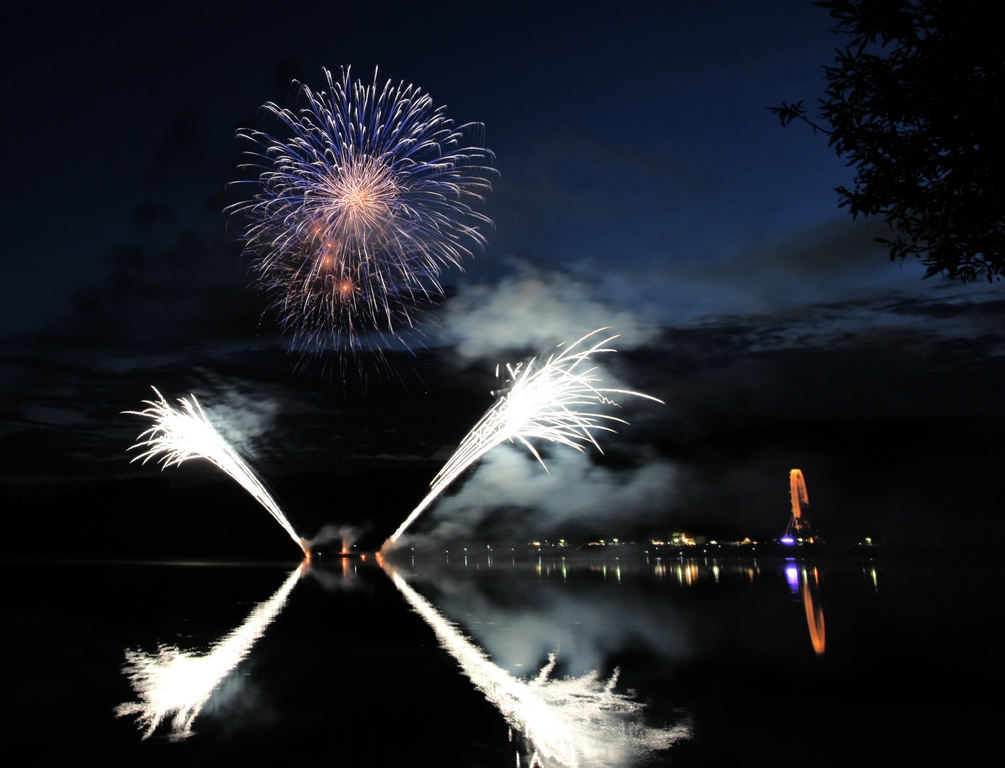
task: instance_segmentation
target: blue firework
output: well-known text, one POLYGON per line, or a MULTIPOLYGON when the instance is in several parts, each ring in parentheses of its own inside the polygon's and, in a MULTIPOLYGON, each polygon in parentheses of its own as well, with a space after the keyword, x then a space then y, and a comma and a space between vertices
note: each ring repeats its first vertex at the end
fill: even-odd
POLYGON ((445 268, 458 266, 477 248, 485 247, 484 231, 492 222, 473 208, 490 189, 492 152, 466 141, 478 123, 456 127, 422 90, 410 85, 372 82, 366 85, 352 78, 347 67, 338 81, 322 69, 328 89, 316 92, 298 83, 306 107, 294 112, 269 102, 262 107, 289 131, 290 139, 278 139, 259 131, 245 130, 238 134, 253 143, 246 166, 259 171, 257 195, 231 209, 247 216, 244 241, 258 284, 268 291, 271 308, 291 335, 293 347, 355 353, 363 348, 373 348, 415 326, 417 311, 444 294, 439 278, 445 268))

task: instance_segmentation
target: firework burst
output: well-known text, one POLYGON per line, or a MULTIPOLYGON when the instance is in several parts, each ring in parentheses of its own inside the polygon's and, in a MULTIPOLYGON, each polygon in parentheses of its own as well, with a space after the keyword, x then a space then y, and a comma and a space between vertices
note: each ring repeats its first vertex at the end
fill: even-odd
POLYGON ((524 445, 544 467, 544 461, 530 440, 542 440, 584 451, 589 444, 600 450, 594 431, 614 432, 613 423, 627 423, 623 419, 591 410, 595 406, 617 405, 612 396, 625 395, 663 403, 656 398, 634 391, 599 387, 600 379, 596 366, 588 365, 594 355, 617 351, 605 345, 616 339, 616 335, 588 345, 588 341, 606 329, 597 329, 541 363, 535 358, 515 366, 507 365, 508 386, 466 437, 432 482, 427 495, 385 543, 383 548, 388 549, 424 510, 455 480, 490 450, 508 440, 524 445))
POLYGON ((269 102, 263 106, 293 136, 285 141, 251 129, 238 134, 254 144, 245 167, 259 172, 259 190, 253 199, 228 209, 247 216, 244 243, 259 285, 268 291, 271 306, 283 327, 291 332, 293 348, 354 354, 362 349, 376 349, 414 326, 420 307, 443 296, 440 276, 444 268, 458 265, 486 242, 482 230, 492 222, 472 208, 490 188, 492 152, 468 143, 466 134, 481 127, 475 123, 457 127, 428 96, 412 85, 385 83, 360 84, 345 68, 339 81, 323 70, 328 89, 317 92, 297 83, 307 106, 295 112, 269 102))

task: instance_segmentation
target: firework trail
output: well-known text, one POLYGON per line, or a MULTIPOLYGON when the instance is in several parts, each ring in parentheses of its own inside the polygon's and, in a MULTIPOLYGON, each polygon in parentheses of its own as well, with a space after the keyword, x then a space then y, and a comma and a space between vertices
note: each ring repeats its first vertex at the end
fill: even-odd
POLYGON ((262 505, 286 531, 309 558, 309 552, 304 541, 297 534, 277 504, 253 471, 210 423, 194 395, 189 398, 179 398, 180 409, 173 408, 154 386, 159 401, 143 401, 149 407, 142 411, 127 411, 123 413, 149 418, 155 423, 139 435, 136 442, 129 450, 146 449, 131 460, 145 463, 151 459, 159 460, 163 468, 179 465, 188 460, 198 458, 207 459, 236 481, 262 505))
POLYGON ((386 551, 411 524, 456 478, 493 448, 508 440, 523 444, 544 467, 541 456, 530 441, 536 439, 568 446, 582 452, 589 444, 601 450, 593 431, 615 432, 610 423, 628 423, 620 418, 583 409, 605 405, 618 405, 608 395, 626 395, 661 402, 656 398, 633 391, 597 387, 600 380, 596 366, 589 366, 593 355, 617 351, 604 346, 618 337, 611 336, 587 346, 588 340, 607 329, 597 329, 541 363, 535 358, 515 366, 507 365, 508 387, 470 432, 431 483, 428 494, 384 544, 386 551))
POLYGON ((339 81, 325 68, 326 91, 315 92, 303 84, 297 84, 308 105, 296 113, 269 102, 262 108, 276 117, 293 136, 285 141, 251 129, 238 134, 254 144, 245 167, 261 171, 259 191, 252 200, 227 209, 247 216, 244 243, 259 285, 269 292, 271 305, 283 327, 292 332, 292 344, 351 353, 374 347, 367 336, 400 339, 400 330, 414 327, 416 310, 423 304, 443 296, 439 277, 444 267, 459 266, 472 248, 486 245, 480 226, 491 226, 491 221, 468 204, 481 201, 490 187, 492 152, 467 143, 465 133, 481 127, 475 123, 457 127, 415 86, 384 84, 360 84, 345 68, 339 81))
POLYGON ((534 752, 530 765, 593 766, 618 766, 656 750, 669 748, 676 740, 690 737, 690 728, 686 723, 663 729, 647 726, 639 718, 644 706, 631 696, 614 692, 618 671, 605 683, 595 671, 576 678, 548 679, 555 665, 556 655, 551 653, 548 664, 530 681, 515 678, 497 665, 387 564, 382 563, 396 586, 416 613, 420 615, 434 631, 442 647, 456 659, 463 672, 500 712, 512 728, 521 732, 534 752))
POLYGON ((123 669, 140 701, 122 704, 115 708, 116 717, 135 715, 137 726, 145 729, 143 739, 148 738, 171 713, 171 738, 181 739, 191 735, 192 724, 222 679, 249 653, 251 648, 281 611, 306 565, 293 570, 274 596, 255 607, 243 624, 214 644, 208 653, 199 654, 184 652, 174 646, 161 645, 155 654, 129 650, 125 652, 126 660, 123 669))

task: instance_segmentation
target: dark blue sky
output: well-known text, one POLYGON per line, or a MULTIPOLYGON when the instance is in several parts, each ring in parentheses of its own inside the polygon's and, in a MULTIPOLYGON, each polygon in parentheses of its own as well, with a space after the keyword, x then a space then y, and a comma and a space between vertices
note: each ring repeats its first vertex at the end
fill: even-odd
MULTIPOLYGON (((459 437, 485 406, 491 381, 472 372, 608 325, 623 335, 617 376, 668 401, 662 412, 631 414, 640 425, 625 443, 701 436, 806 419, 976 417, 995 414, 1004 377, 1001 284, 962 286, 922 277, 917 263, 893 264, 871 238, 884 233, 881 222, 853 221, 837 207, 836 186, 850 182, 851 172, 808 127, 782 128, 766 107, 818 95, 836 44, 827 14, 807 2, 628 2, 589 10, 582 3, 507 3, 491 11, 470 3, 170 3, 158 7, 38 2, 9 16, 2 50, 4 178, 3 258, 0 262, 0 337, 4 338, 2 444, 9 481, 55 480, 126 471, 122 453, 136 427, 117 412, 136 407, 151 383, 174 395, 194 390, 225 405, 263 403, 271 443, 259 455, 277 471, 290 471, 292 445, 315 466, 347 457, 427 458, 459 437), (297 375, 267 319, 259 322, 265 299, 251 290, 222 212, 227 182, 236 179, 234 129, 254 121, 261 103, 286 97, 274 74, 284 60, 285 70, 319 87, 321 66, 416 83, 458 123, 481 121, 499 173, 485 210, 496 223, 485 252, 445 278, 451 295, 424 327, 424 343, 436 353, 402 376, 399 406, 361 406, 315 371, 297 375), (475 394, 466 410, 447 395, 463 387, 475 394)), ((664 497, 688 479, 677 477, 651 492, 664 497)), ((571 478, 588 471, 569 464, 571 478)))
POLYGON ((110 249, 131 237, 132 210, 147 197, 195 195, 195 189, 171 190, 172 176, 152 185, 164 132, 183 108, 197 115, 197 156, 161 157, 161 164, 198 162, 204 197, 187 206, 205 217, 188 225, 222 225, 218 212, 200 207, 223 183, 234 154, 233 129, 264 101, 282 97, 272 80, 277 63, 291 56, 305 80, 318 83, 320 68, 351 64, 362 77, 379 65, 383 77, 417 83, 458 122, 479 121, 486 125, 485 143, 496 152, 501 178, 490 208, 497 225, 485 266, 513 254, 560 264, 598 258, 638 269, 670 293, 650 297, 655 303, 681 302, 666 268, 720 262, 838 219, 832 188, 849 176, 821 141, 796 130, 782 132, 766 108, 782 99, 815 94, 832 41, 824 12, 799 2, 749 4, 726 3, 625 3, 602 13, 584 12, 578 4, 508 4, 505 11, 479 11, 465 4, 378 4, 364 11, 330 3, 234 4, 227 11, 177 3, 162 12, 138 7, 123 11, 45 2, 23 11, 5 48, 6 100, 13 108, 3 127, 12 194, 3 208, 9 258, 3 261, 3 327, 14 332, 32 328, 40 317, 58 317, 74 289, 97 278, 110 249))

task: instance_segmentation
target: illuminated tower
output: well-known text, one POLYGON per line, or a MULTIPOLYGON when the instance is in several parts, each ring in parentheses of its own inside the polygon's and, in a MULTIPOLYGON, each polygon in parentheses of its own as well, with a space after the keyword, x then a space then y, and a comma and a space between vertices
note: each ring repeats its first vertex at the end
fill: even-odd
POLYGON ((804 507, 808 505, 808 495, 802 470, 793 468, 790 472, 790 491, 792 514, 782 541, 788 544, 799 543, 813 543, 815 539, 810 523, 804 513, 804 507))

